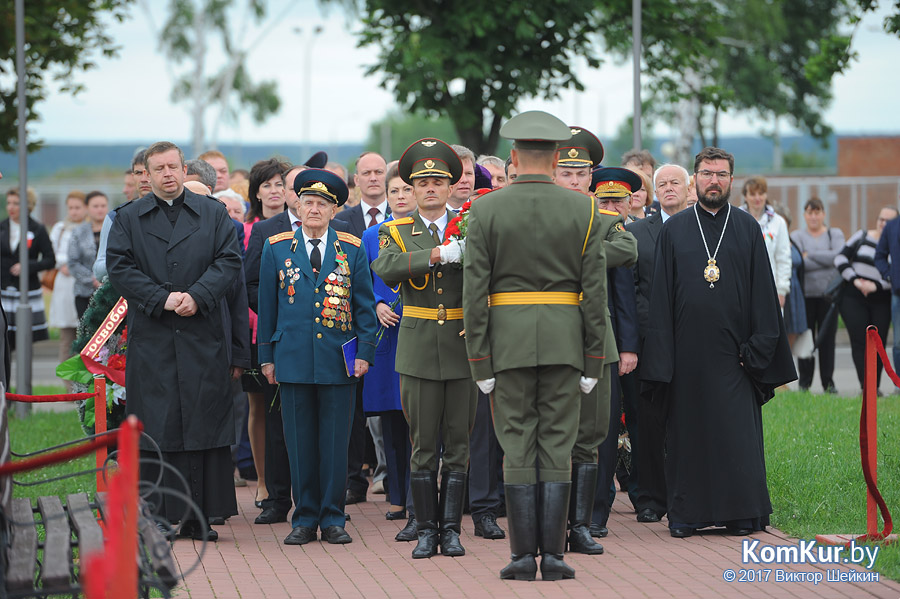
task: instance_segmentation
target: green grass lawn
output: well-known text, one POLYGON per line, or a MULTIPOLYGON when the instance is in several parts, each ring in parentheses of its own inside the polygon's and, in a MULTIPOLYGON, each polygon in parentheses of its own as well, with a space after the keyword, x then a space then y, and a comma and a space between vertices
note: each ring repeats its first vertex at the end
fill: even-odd
MULTIPOLYGON (((861 467, 859 444, 859 424, 861 398, 848 398, 797 392, 778 393, 763 409, 768 482, 773 508, 772 524, 786 533, 799 538, 812 539, 818 534, 863 534, 866 530, 866 489, 861 467)), ((896 522, 900 522, 900 397, 890 396, 878 400, 878 486, 896 522)), ((876 570, 893 579, 900 579, 900 542, 881 548, 875 566, 876 570)))

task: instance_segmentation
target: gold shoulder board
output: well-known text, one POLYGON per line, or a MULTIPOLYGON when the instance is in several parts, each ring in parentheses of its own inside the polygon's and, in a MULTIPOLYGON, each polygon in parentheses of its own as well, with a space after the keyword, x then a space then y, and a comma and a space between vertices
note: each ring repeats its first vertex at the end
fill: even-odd
POLYGON ((349 243, 357 247, 360 247, 362 241, 357 237, 349 233, 341 231, 336 231, 337 236, 339 240, 349 243))
POLYGON ((271 246, 272 245, 278 242, 288 240, 293 238, 294 234, 293 232, 284 232, 269 237, 268 240, 271 246))
POLYGON ((620 216, 618 212, 602 209, 597 208, 600 214, 601 214, 613 216, 620 216))
POLYGON ((400 225, 412 224, 415 220, 411 217, 404 217, 404 218, 388 221, 382 224, 386 226, 392 227, 400 225))

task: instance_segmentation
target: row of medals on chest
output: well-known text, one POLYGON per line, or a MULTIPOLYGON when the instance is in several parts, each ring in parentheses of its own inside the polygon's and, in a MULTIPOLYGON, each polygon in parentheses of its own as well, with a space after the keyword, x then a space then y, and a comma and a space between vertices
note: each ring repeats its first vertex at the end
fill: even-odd
MULTIPOLYGON (((324 288, 326 293, 320 319, 321 325, 327 328, 339 328, 343 331, 352 330, 350 306, 350 278, 345 263, 340 263, 339 267, 329 274, 324 288)), ((294 304, 295 290, 293 284, 299 280, 300 275, 299 268, 293 265, 290 259, 285 259, 286 271, 279 271, 280 287, 287 290, 289 304, 294 304)))

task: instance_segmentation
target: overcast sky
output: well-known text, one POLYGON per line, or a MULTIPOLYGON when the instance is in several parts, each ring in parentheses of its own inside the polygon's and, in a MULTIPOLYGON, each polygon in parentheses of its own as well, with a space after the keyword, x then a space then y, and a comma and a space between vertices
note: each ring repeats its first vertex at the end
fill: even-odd
MULTIPOLYGON (((263 30, 248 27, 240 44, 258 43, 249 49, 248 66, 255 80, 276 79, 282 103, 281 111, 261 126, 244 116, 238 125, 222 125, 218 141, 302 143, 304 83, 312 83, 309 128, 312 143, 361 142, 367 137, 370 124, 396 107, 391 94, 378 87, 378 77, 364 77, 364 66, 374 62, 375 49, 359 49, 346 15, 335 7, 324 14, 318 3, 309 0, 293 3, 287 12, 283 1, 270 1, 270 15, 284 15, 263 30), (307 51, 312 53, 310 73, 304 67, 307 51), (322 33, 311 40, 311 31, 321 25, 322 33)), ((32 130, 47 142, 105 142, 190 139, 190 121, 186 105, 169 102, 173 72, 182 72, 187 66, 169 66, 159 49, 152 22, 159 28, 167 3, 157 2, 150 15, 135 5, 132 18, 123 24, 110 24, 109 33, 121 48, 118 59, 97 58, 98 68, 78 77, 87 89, 75 98, 54 92, 38 106, 42 119, 32 130)), ((900 39, 884 34, 880 26, 884 13, 866 17, 853 45, 859 56, 848 72, 834 80, 834 100, 825 118, 840 133, 900 134, 900 81, 892 74, 900 57, 900 39)), ((602 138, 610 136, 632 111, 631 62, 618 66, 610 60, 600 69, 580 68, 586 91, 579 93, 567 91, 555 102, 527 100, 520 103, 520 109, 547 109, 566 121, 592 129, 602 138)), ((721 134, 755 134, 765 125, 751 118, 726 116, 721 119, 721 134)), ((215 54, 209 60, 211 66, 222 64, 215 54)), ((214 111, 209 111, 207 123, 211 123, 214 111)))

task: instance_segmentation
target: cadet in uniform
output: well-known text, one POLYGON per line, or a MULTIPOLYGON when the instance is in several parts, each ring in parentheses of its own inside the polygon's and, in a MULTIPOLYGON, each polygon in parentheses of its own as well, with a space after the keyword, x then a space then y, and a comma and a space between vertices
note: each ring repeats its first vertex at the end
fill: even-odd
POLYGON ((459 556, 466 554, 459 541, 469 455, 469 434, 474 423, 477 399, 476 388, 470 376, 463 333, 461 244, 455 241, 442 245, 444 229, 454 214, 445 207, 452 186, 462 175, 462 164, 456 153, 444 142, 429 137, 413 143, 401 157, 398 167, 400 177, 413 187, 418 209, 411 216, 383 223, 379 231, 379 256, 372 264, 372 270, 389 286, 399 285, 403 308, 396 355, 396 370, 400 374, 401 402, 409 423, 412 445, 410 486, 417 521, 418 543, 412 554, 413 558, 428 558, 435 554, 439 545, 443 555, 459 556), (437 491, 438 446, 443 443, 440 498, 437 491))
MULTIPOLYGON (((569 551, 591 554, 603 554, 603 546, 592 539, 590 531, 592 512, 598 477, 598 448, 605 438, 609 424, 611 383, 608 377, 611 367, 619 359, 606 303, 600 309, 606 321, 606 334, 603 350, 599 355, 604 356, 600 382, 592 392, 582 396, 578 433, 572 454, 572 490, 569 517, 569 551)), ((592 167, 599 165, 604 155, 602 144, 592 133, 582 127, 571 126, 571 139, 559 145, 560 156, 555 178, 556 184, 591 196, 592 167)), ((623 218, 616 212, 597 209, 594 225, 603 242, 607 268, 632 265, 637 260, 637 242, 631 234, 625 231, 623 218)))
POLYGON ((553 185, 552 177, 559 156, 557 143, 569 140, 572 132, 562 121, 544 112, 532 111, 515 116, 501 128, 501 135, 516 141, 511 156, 518 175, 514 182, 471 205, 465 259, 464 309, 467 346, 472 375, 483 392, 491 393, 495 431, 505 453, 504 476, 512 562, 500 572, 501 578, 534 580, 537 568, 535 556, 540 549, 542 579, 574 578, 574 570, 563 561, 571 476, 571 453, 579 423, 580 388, 587 393, 593 389, 601 372, 606 320, 606 263, 594 198, 553 185))
POLYGON ((344 528, 344 489, 346 480, 348 443, 357 380, 374 360, 376 323, 372 280, 366 256, 358 237, 332 229, 329 224, 336 208, 345 202, 349 192, 343 180, 329 171, 309 168, 296 176, 293 187, 299 197, 300 229, 271 236, 263 247, 260 267, 258 336, 261 370, 271 384, 280 383, 285 441, 290 465, 292 489, 297 505, 292 517, 292 530, 283 543, 298 546, 316 539, 317 527, 322 529, 322 539, 335 545, 353 541, 344 528), (341 347, 356 337, 356 354, 346 359, 341 347))

